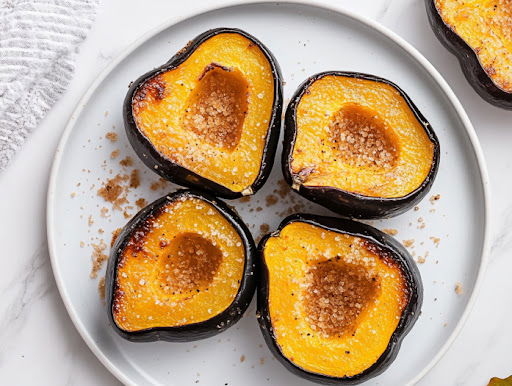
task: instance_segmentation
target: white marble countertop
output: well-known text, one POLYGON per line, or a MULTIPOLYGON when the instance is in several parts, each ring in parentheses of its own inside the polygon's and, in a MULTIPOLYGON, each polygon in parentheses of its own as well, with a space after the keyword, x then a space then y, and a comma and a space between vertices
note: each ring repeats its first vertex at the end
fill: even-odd
MULTIPOLYGON (((129 0, 107 0, 100 6, 96 22, 77 58, 76 73, 68 90, 33 134, 7 170, 0 175, 1 242, 3 267, 0 271, 0 371, 2 382, 8 384, 70 385, 119 384, 91 353, 74 328, 59 296, 51 270, 46 243, 45 213, 47 184, 54 151, 66 122, 79 99, 92 81, 109 61, 143 33, 166 20, 171 14, 199 9, 213 0, 194 0, 175 2, 160 0, 145 2, 129 0)), ((423 0, 338 0, 348 9, 377 20, 403 37, 419 49, 444 76, 464 105, 477 131, 487 160, 492 186, 492 252, 480 295, 463 331, 445 356, 423 380, 420 385, 486 385, 491 376, 505 377, 512 374, 511 350, 512 344, 512 308, 510 304, 512 261, 508 249, 512 244, 512 203, 510 173, 512 169, 512 113, 494 108, 481 100, 465 80, 456 59, 441 46, 434 36, 428 24, 423 0)))

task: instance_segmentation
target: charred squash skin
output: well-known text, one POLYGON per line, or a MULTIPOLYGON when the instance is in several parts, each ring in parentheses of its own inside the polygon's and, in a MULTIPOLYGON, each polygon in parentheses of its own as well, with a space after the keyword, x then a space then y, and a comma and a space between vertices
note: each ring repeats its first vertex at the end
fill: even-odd
POLYGON ((392 82, 373 75, 353 72, 329 71, 313 75, 301 84, 290 101, 285 114, 284 136, 282 158, 282 170, 285 180, 294 190, 307 199, 323 206, 344 217, 362 219, 373 219, 393 217, 405 212, 421 201, 429 191, 437 174, 440 158, 440 148, 437 136, 426 119, 405 92, 392 82), (405 196, 394 198, 372 197, 359 194, 329 186, 307 186, 303 184, 296 186, 291 166, 293 149, 295 145, 297 134, 297 108, 301 99, 311 85, 318 80, 330 75, 347 77, 368 80, 389 85, 398 91, 423 127, 434 147, 433 156, 430 171, 419 187, 405 196))
POLYGON ((473 88, 484 100, 493 105, 503 109, 512 110, 512 93, 507 92, 498 87, 489 76, 481 65, 477 55, 473 49, 455 32, 444 22, 437 8, 434 0, 425 0, 427 15, 431 26, 434 33, 443 46, 451 52, 459 61, 463 73, 467 80, 473 88))
POLYGON ((255 266, 256 247, 251 234, 247 227, 233 210, 221 201, 205 193, 191 190, 179 190, 155 201, 144 208, 128 222, 117 238, 111 250, 106 273, 106 298, 108 317, 109 321, 116 333, 125 339, 134 342, 150 342, 159 340, 173 342, 185 342, 203 339, 219 334, 236 323, 243 315, 250 303, 254 294, 257 280, 255 266), (123 250, 126 248, 132 234, 143 227, 146 220, 152 216, 156 216, 168 204, 184 197, 189 198, 197 198, 211 205, 227 219, 229 223, 236 231, 240 237, 245 253, 245 259, 242 276, 236 296, 230 305, 222 312, 205 321, 172 327, 157 327, 134 331, 126 331, 118 326, 114 317, 114 307, 116 300, 116 295, 118 267, 123 250))
POLYGON ((272 168, 280 132, 283 98, 281 70, 274 56, 259 40, 242 30, 233 28, 216 28, 204 32, 191 41, 165 64, 146 73, 130 84, 129 90, 125 98, 123 106, 123 115, 125 130, 130 143, 141 160, 152 170, 165 179, 183 186, 204 191, 226 199, 233 199, 252 194, 259 190, 268 178, 272 168), (271 115, 269 121, 259 172, 251 186, 240 192, 234 191, 216 182, 202 176, 169 159, 155 149, 153 145, 137 126, 132 109, 132 103, 139 89, 149 80, 158 75, 177 68, 190 57, 200 45, 212 37, 226 33, 239 34, 261 49, 270 64, 273 78, 274 96, 271 115))
POLYGON ((398 353, 403 339, 409 333, 419 316, 423 299, 423 287, 419 271, 406 250, 400 243, 390 236, 368 225, 351 220, 307 214, 295 214, 284 219, 275 232, 266 235, 258 244, 259 264, 258 270, 260 277, 257 290, 257 317, 264 339, 273 355, 291 372, 300 377, 317 383, 329 385, 354 385, 362 383, 384 372, 395 359, 398 353), (311 372, 299 367, 283 355, 275 336, 269 309, 269 271, 264 258, 265 245, 271 236, 279 234, 284 227, 295 222, 300 222, 320 227, 326 230, 347 234, 365 239, 387 252, 400 267, 405 277, 409 290, 408 301, 396 328, 385 351, 373 365, 357 375, 346 377, 334 377, 323 374, 311 372))

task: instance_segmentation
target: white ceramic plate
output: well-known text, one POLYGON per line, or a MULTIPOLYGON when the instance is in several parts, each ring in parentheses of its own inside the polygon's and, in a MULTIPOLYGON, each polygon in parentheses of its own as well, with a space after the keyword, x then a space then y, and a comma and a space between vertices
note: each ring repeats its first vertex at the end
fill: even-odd
MULTIPOLYGON (((89 279, 91 247, 100 237, 110 242, 110 232, 126 222, 121 212, 112 212, 108 218, 100 217, 100 208, 109 206, 95 193, 103 180, 123 170, 117 160, 130 154, 135 161, 134 167, 142 170, 142 185, 127 198, 132 202, 139 196, 150 200, 176 188, 169 185, 166 190, 154 191, 148 187, 157 177, 140 163, 127 143, 122 124, 121 107, 129 82, 148 70, 163 63, 192 38, 209 28, 222 26, 239 27, 254 35, 267 45, 280 63, 285 81, 285 101, 305 77, 324 70, 347 70, 371 73, 392 80, 406 91, 433 126, 440 140, 442 152, 440 171, 431 192, 442 196, 434 205, 427 198, 421 203, 419 211, 411 211, 392 220, 372 222, 378 228, 397 228, 399 240, 414 239, 417 257, 430 253, 420 268, 425 288, 423 311, 417 323, 405 340, 397 359, 386 372, 367 383, 385 385, 413 383, 426 373, 442 355, 459 331, 473 301, 484 264, 488 245, 487 216, 487 177, 481 151, 471 124, 456 97, 436 70, 413 48, 391 32, 376 23, 337 9, 314 6, 311 1, 307 4, 267 3, 234 5, 184 19, 174 19, 140 40, 109 66, 90 88, 73 114, 57 150, 49 187, 48 202, 48 240, 54 274, 62 297, 74 323, 87 344, 107 368, 124 383, 185 385, 194 383, 217 385, 300 385, 309 383, 287 372, 271 355, 264 343, 256 323, 254 302, 242 320, 234 327, 217 337, 189 344, 175 344, 162 342, 137 344, 124 341, 114 333, 107 323, 106 310, 98 295, 97 281, 89 279), (119 142, 112 143, 103 138, 109 130, 119 133, 119 142), (453 289, 457 281, 463 284, 464 295, 457 295, 453 289), (115 160, 110 160, 110 153, 119 148, 122 156, 115 160), (440 245, 436 248, 430 237, 440 237, 440 245), (424 219, 425 227, 420 228, 418 218, 424 219), (89 214, 95 223, 88 225, 89 214)), ((291 204, 291 196, 270 207, 265 207, 265 197, 275 189, 281 174, 277 160, 271 177, 262 190, 248 203, 232 202, 257 237, 261 223, 268 223, 273 230, 284 216, 279 214, 291 204), (259 212, 253 209, 259 206, 264 208, 259 212)), ((328 213, 325 209, 306 204, 305 210, 316 213, 328 213)))

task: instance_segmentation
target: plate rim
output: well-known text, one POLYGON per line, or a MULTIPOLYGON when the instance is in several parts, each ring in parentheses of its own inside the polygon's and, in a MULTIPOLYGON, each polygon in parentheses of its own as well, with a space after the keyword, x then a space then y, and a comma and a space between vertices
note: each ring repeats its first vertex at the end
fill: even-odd
POLYGON ((179 23, 208 12, 246 5, 262 5, 271 4, 304 5, 330 11, 358 22, 388 38, 405 51, 425 69, 449 100, 462 124, 475 154, 483 195, 483 237, 480 263, 472 291, 463 312, 453 331, 434 357, 430 361, 415 377, 408 381, 406 385, 413 385, 420 381, 439 361, 446 353, 462 330, 473 308, 480 291, 490 254, 490 183, 485 158, 476 132, 463 106, 447 82, 435 67, 418 50, 399 35, 372 18, 344 9, 342 5, 328 3, 324 0, 219 0, 213 4, 197 7, 169 18, 158 26, 150 29, 130 44, 105 67, 95 78, 81 98, 70 116, 59 141, 53 158, 47 193, 46 222, 48 248, 52 270, 60 296, 71 320, 79 334, 96 357, 118 380, 127 385, 136 385, 133 381, 121 370, 100 350, 84 325, 68 295, 57 261, 54 222, 56 185, 64 149, 79 117, 93 94, 105 79, 121 62, 142 45, 163 31, 179 23))

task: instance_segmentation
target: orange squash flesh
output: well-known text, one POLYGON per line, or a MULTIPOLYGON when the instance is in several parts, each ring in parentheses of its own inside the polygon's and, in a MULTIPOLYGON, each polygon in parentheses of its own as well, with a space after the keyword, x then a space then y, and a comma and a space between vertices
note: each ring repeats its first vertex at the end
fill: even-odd
POLYGON ((434 146, 423 126, 397 89, 386 83, 365 79, 335 75, 328 75, 314 81, 302 96, 296 109, 296 136, 290 163, 291 171, 297 185, 331 187, 369 197, 394 198, 403 197, 417 189, 429 175, 434 158, 434 146))
POLYGON ((399 266, 372 246, 369 241, 358 237, 332 231, 309 223, 293 222, 284 227, 279 234, 271 236, 266 242, 263 254, 264 261, 268 271, 269 311, 276 342, 283 355, 298 367, 309 372, 340 378, 354 376, 361 373, 376 363, 388 346, 391 337, 397 327, 408 300, 408 284, 399 266))
POLYGON ((497 87, 506 92, 512 93, 512 3, 508 0, 435 0, 435 5, 444 23, 458 35, 472 48, 484 70, 497 87))
POLYGON ((121 330, 128 331, 137 331, 157 327, 172 327, 201 322, 211 318, 227 309, 233 301, 239 290, 244 268, 245 250, 240 236, 230 223, 213 205, 194 197, 183 197, 169 203, 155 216, 146 220, 143 228, 132 235, 121 255, 117 266, 116 285, 113 308, 114 321, 121 330))
POLYGON ((138 128, 153 145, 158 152, 170 160, 190 170, 235 192, 242 192, 250 187, 258 177, 265 148, 267 133, 273 107, 275 90, 272 68, 264 52, 246 37, 236 33, 221 33, 211 37, 199 45, 189 57, 177 67, 157 75, 144 83, 134 96, 132 104, 132 111, 138 128))

